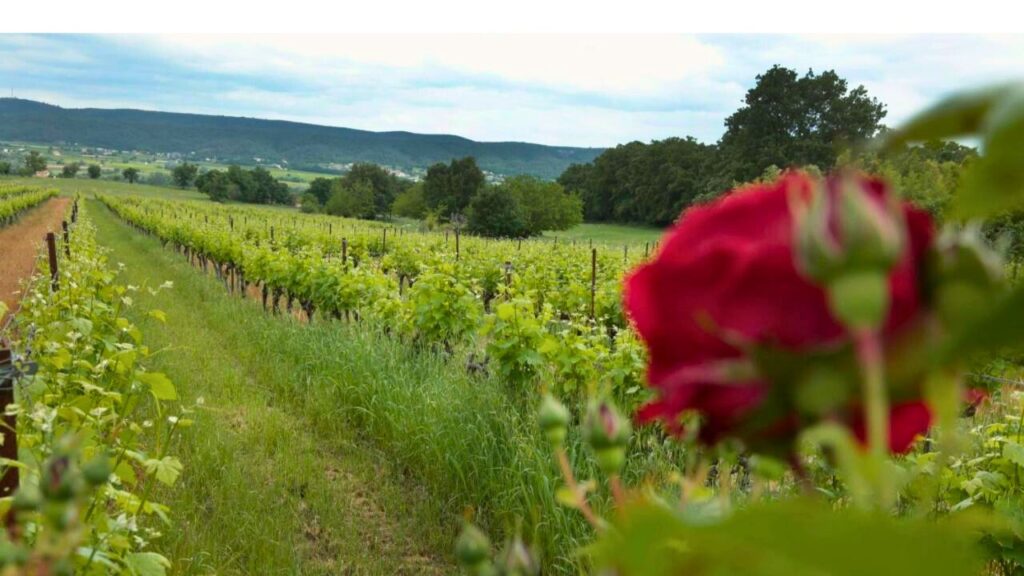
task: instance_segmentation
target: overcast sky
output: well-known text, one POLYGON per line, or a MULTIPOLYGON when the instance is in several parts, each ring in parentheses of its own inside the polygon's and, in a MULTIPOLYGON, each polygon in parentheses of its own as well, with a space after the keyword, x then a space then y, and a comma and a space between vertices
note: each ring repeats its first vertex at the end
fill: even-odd
POLYGON ((801 71, 834 69, 852 85, 862 84, 889 107, 886 123, 892 125, 951 90, 984 82, 1024 78, 1024 36, 958 36, 624 35, 238 36, 40 36, 0 35, 0 93, 71 107, 124 107, 292 120, 381 131, 400 130, 427 133, 450 133, 487 141, 519 140, 549 144, 605 147, 628 141, 690 135, 707 142, 718 140, 724 119, 739 106, 756 75, 776 63, 801 71))

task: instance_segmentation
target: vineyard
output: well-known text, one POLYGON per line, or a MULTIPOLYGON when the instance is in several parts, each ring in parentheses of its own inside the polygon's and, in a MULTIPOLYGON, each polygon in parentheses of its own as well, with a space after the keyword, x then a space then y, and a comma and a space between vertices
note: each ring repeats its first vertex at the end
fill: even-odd
POLYGON ((621 293, 622 275, 651 252, 649 243, 619 248, 562 242, 488 240, 451 233, 410 233, 357 221, 177 202, 103 196, 102 201, 130 224, 154 235, 217 275, 231 292, 257 291, 264 308, 276 313, 300 308, 306 320, 320 317, 369 322, 402 335, 417 345, 452 351, 456 345, 466 344, 475 358, 489 358, 494 368, 511 386, 520 387, 539 379, 554 390, 567 393, 595 392, 594 386, 614 391, 625 402, 639 393, 644 365, 643 351, 622 315, 621 293))
POLYGON ((191 198, 186 194, 53 179, 54 187, 0 183, 0 239, 31 230, 32 241, 0 246, 0 258, 30 255, 35 269, 17 280, 16 306, 0 308, 0 399, 4 404, 0 486, 0 574, 158 576, 173 574, 465 574, 488 576, 555 574, 753 574, 758 576, 900 574, 1008 576, 1024 573, 1024 406, 1019 367, 1024 293, 1005 231, 1017 225, 1001 186, 1022 175, 999 127, 1021 94, 1007 89, 975 93, 938 107, 877 143, 882 148, 973 130, 992 140, 987 155, 964 165, 960 197, 922 209, 889 180, 854 169, 777 171, 686 210, 658 242, 603 242, 577 236, 498 239, 467 234, 457 213, 441 224, 362 220, 191 198))
POLYGON ((13 223, 19 215, 31 208, 58 194, 55 190, 21 186, 10 186, 0 185, 0 227, 13 223))
MULTIPOLYGON (((141 333, 123 314, 132 303, 134 288, 117 284, 104 250, 96 244, 87 213, 76 208, 68 217, 73 224, 60 240, 49 234, 55 258, 42 255, 39 268, 51 272, 35 276, 27 287, 16 315, 0 334, 12 346, 0 369, 6 387, 13 377, 17 383, 16 399, 6 409, 4 496, 8 540, 3 544, 0 560, 5 566, 22 566, 26 573, 161 574, 170 563, 151 546, 167 520, 167 507, 153 498, 155 484, 174 484, 182 470, 172 450, 178 433, 190 425, 189 409, 179 404, 174 386, 162 373, 146 371, 144 364, 150 353, 141 333), (9 426, 16 421, 16 434, 9 426)), ((5 192, 22 206, 54 196, 56 191, 20 188, 5 192)))

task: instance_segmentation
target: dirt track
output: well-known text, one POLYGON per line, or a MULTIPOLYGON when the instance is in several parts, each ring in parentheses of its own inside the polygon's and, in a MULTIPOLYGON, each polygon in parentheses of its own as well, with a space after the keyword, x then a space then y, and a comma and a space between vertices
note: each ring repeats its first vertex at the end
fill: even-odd
POLYGON ((19 298, 23 280, 32 273, 38 252, 44 242, 45 234, 49 231, 58 231, 68 205, 72 199, 60 197, 50 200, 24 214, 15 224, 0 229, 0 299, 13 311, 19 298))

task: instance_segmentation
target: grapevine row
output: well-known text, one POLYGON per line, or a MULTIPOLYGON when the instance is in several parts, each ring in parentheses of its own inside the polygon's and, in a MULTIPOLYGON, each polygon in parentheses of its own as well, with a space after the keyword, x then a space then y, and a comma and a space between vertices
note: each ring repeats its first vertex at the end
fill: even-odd
POLYGON ((49 199, 57 194, 56 190, 22 186, 0 186, 0 227, 11 224, 21 213, 49 199))
POLYGON ((499 241, 460 237, 454 235, 388 232, 388 228, 338 221, 325 228, 323 217, 287 214, 283 212, 181 201, 105 196, 100 199, 125 221, 155 236, 216 273, 233 292, 255 291, 270 311, 300 305, 307 318, 340 318, 373 322, 421 344, 452 350, 455 345, 468 343, 471 350, 482 352, 502 376, 517 383, 540 379, 570 393, 597 382, 623 393, 637 394, 642 375, 643 350, 623 316, 620 302, 622 276, 644 253, 532 241, 499 241))
MULTIPOLYGON (((37 574, 106 574, 162 576, 171 563, 152 548, 168 521, 168 508, 153 499, 158 485, 174 485, 183 468, 171 449, 180 431, 191 424, 187 410, 178 403, 175 388, 164 374, 147 371, 143 364, 150 353, 138 328, 123 315, 137 288, 119 285, 103 249, 96 245, 94 231, 83 209, 57 251, 56 276, 37 274, 28 286, 12 325, 0 336, 11 341, 16 402, 7 407, 7 415, 17 419, 18 462, 5 461, 4 475, 20 475, 17 491, 3 500, 9 513, 6 531, 0 541, 0 571, 37 574)), ((43 271, 49 266, 44 254, 37 267, 43 271)), ((13 441, 5 431, 5 441, 13 441)))

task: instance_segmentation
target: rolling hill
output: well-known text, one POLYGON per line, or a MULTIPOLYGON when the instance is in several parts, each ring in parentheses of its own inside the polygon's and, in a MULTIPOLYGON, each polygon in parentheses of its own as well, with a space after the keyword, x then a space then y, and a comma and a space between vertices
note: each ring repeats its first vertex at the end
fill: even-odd
POLYGON ((24 99, 0 98, 0 140, 74 145, 181 154, 198 159, 210 157, 229 163, 252 164, 257 157, 276 164, 286 160, 292 168, 315 170, 329 164, 365 161, 407 170, 425 168, 436 162, 474 155, 482 169, 505 175, 526 173, 546 178, 556 178, 569 164, 592 161, 603 149, 548 146, 521 142, 479 142, 452 135, 419 134, 407 132, 377 132, 275 120, 121 109, 66 108, 24 99))

